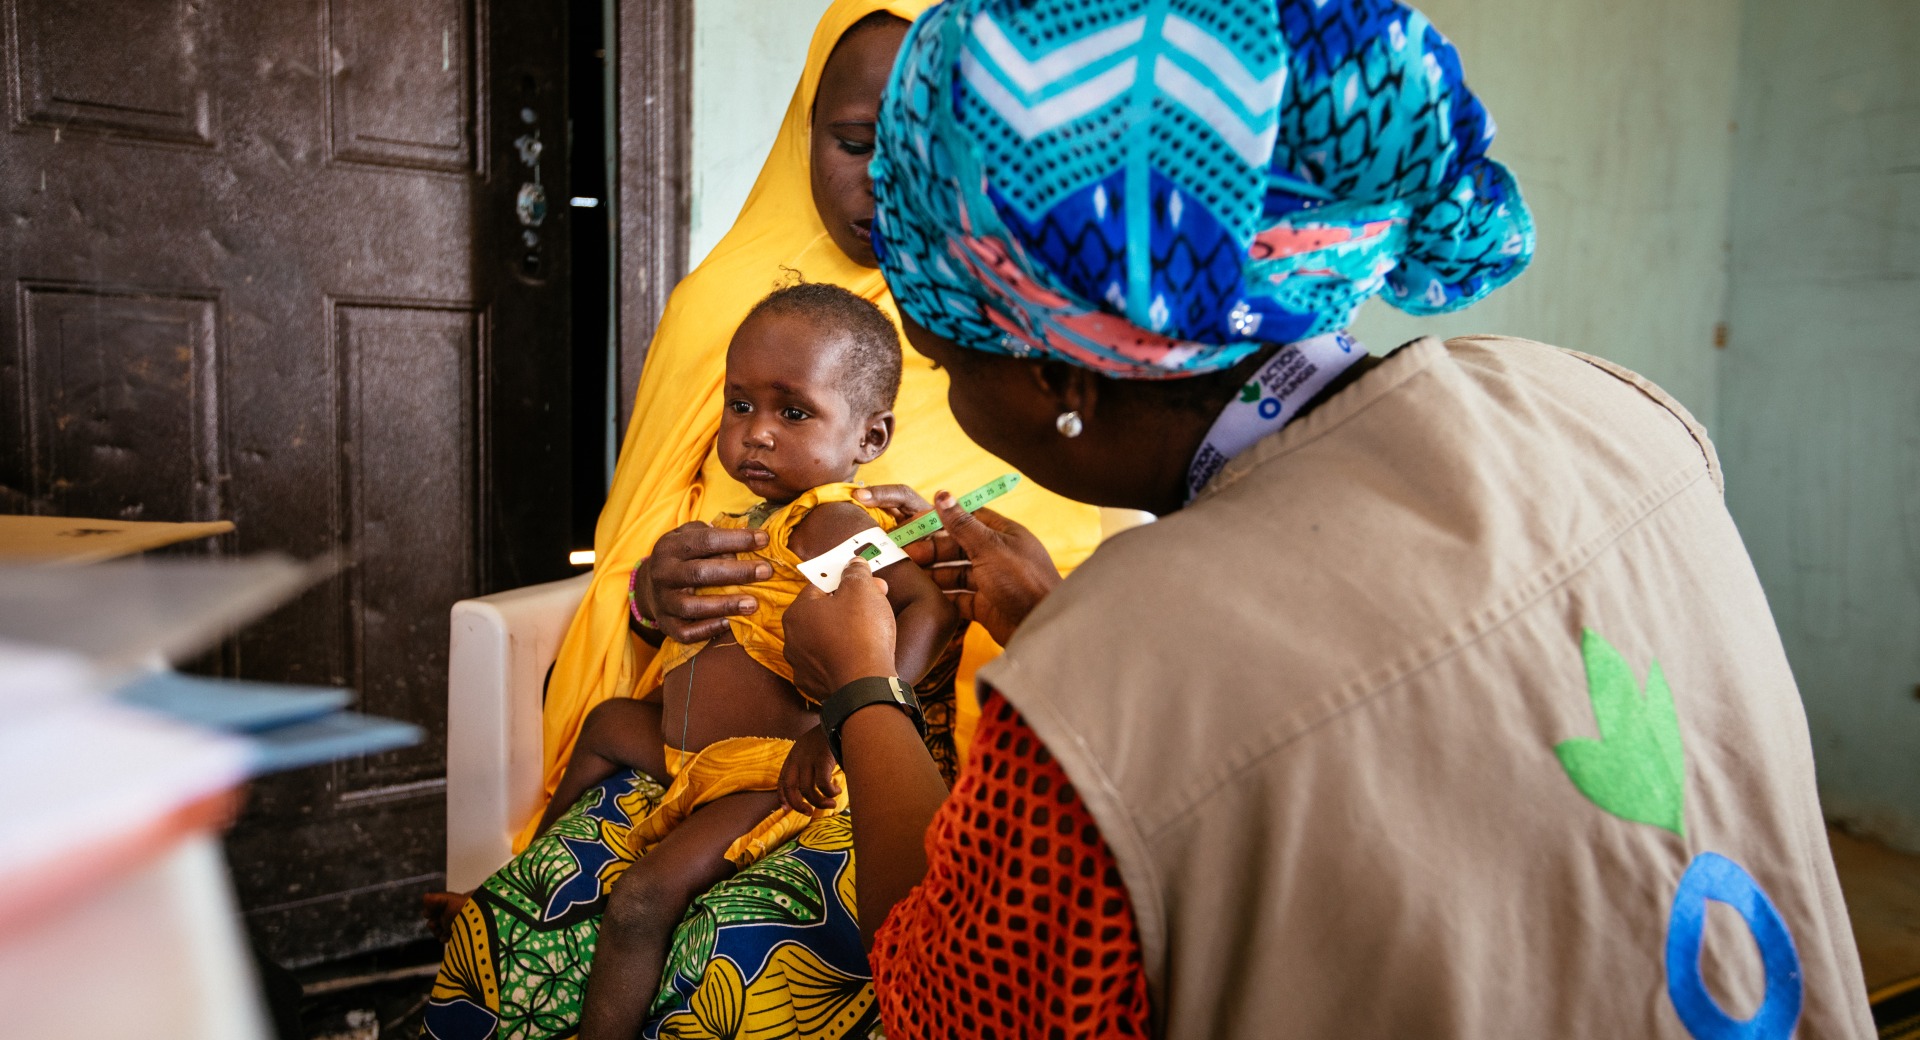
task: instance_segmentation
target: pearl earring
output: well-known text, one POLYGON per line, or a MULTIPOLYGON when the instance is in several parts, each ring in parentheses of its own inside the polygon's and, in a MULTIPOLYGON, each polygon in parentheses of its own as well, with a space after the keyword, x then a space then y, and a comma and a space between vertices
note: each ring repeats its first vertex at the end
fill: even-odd
POLYGON ((1076 410, 1068 410, 1060 414, 1056 419, 1056 428, 1061 435, 1070 439, 1080 436, 1084 428, 1083 420, 1076 410))

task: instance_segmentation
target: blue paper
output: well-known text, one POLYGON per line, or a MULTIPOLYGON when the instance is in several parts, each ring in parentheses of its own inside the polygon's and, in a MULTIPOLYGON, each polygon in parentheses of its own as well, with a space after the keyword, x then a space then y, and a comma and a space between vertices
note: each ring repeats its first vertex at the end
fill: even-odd
POLYGON ((372 754, 412 746, 425 738, 424 730, 411 724, 348 712, 338 712, 321 718, 251 734, 248 738, 253 750, 253 772, 258 775, 306 767, 356 755, 372 754))
POLYGON ((115 697, 123 703, 162 714, 186 723, 237 733, 251 733, 319 718, 342 709, 352 700, 352 692, 346 689, 295 686, 206 678, 167 671, 151 673, 115 691, 115 697))

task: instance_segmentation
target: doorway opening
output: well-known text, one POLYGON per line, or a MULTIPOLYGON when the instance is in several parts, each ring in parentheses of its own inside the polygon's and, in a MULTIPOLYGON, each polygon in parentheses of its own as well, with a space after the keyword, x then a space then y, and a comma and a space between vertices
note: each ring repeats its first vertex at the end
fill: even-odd
POLYGON ((620 389, 614 378, 618 354, 613 249, 617 216, 613 189, 617 130, 613 67, 608 55, 616 0, 569 0, 567 58, 569 178, 568 203, 571 220, 572 433, 571 544, 578 549, 591 549, 596 525, 611 479, 620 432, 614 427, 620 389))

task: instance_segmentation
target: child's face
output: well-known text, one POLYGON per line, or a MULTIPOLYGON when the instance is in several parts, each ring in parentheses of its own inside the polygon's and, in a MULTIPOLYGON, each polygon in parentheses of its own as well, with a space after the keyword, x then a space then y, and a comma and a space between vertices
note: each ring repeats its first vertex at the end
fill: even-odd
POLYGON ((800 312, 769 310, 750 317, 737 331, 728 349, 718 453, 725 470, 755 493, 776 504, 789 501, 813 487, 852 479, 858 466, 879 457, 891 436, 891 412, 855 413, 842 389, 842 333, 818 326, 818 320, 800 312))

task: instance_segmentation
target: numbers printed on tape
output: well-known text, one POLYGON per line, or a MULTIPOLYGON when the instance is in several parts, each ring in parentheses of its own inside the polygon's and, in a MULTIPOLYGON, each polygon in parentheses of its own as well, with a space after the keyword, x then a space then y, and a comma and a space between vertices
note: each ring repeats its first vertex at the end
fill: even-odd
POLYGON ((942 524, 937 513, 927 513, 896 529, 889 536, 896 546, 903 546, 933 533, 941 528, 942 524))
MULTIPOLYGON (((1008 473, 960 497, 959 504, 966 511, 973 512, 1017 487, 1022 479, 1018 473, 1008 473)), ((895 529, 889 536, 894 545, 902 547, 938 531, 943 525, 937 512, 928 512, 895 529)))
MULTIPOLYGON (((836 592, 845 568, 853 559, 866 560, 875 571, 907 558, 901 547, 940 530, 942 523, 937 513, 929 512, 899 527, 889 534, 876 527, 860 532, 826 552, 801 564, 800 569, 812 584, 826 592, 836 592)), ((1000 497, 1018 485, 1022 478, 1016 473, 1008 473, 962 496, 959 500, 960 506, 971 512, 1000 497)))

